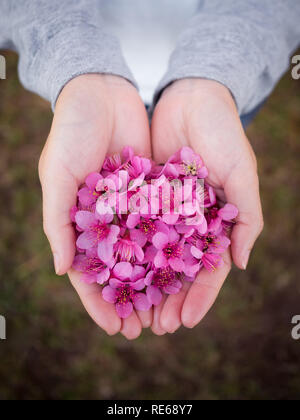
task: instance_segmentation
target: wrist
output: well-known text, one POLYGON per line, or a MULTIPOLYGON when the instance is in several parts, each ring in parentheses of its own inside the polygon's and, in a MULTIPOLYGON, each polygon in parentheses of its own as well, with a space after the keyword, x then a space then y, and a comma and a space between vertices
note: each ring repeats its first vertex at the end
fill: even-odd
POLYGON ((65 85, 60 94, 57 100, 56 106, 59 106, 61 102, 65 102, 70 97, 72 101, 76 101, 76 97, 79 101, 87 96, 94 97, 98 97, 102 99, 110 90, 119 89, 123 89, 136 90, 133 84, 126 79, 120 76, 108 74, 93 74, 86 74, 80 75, 72 79, 65 85))
POLYGON ((212 95, 217 96, 224 99, 233 101, 233 98, 229 89, 224 85, 214 80, 199 78, 187 78, 181 79, 175 81, 163 90, 162 96, 166 95, 170 93, 194 95, 196 94, 200 94, 203 96, 208 95, 212 95))

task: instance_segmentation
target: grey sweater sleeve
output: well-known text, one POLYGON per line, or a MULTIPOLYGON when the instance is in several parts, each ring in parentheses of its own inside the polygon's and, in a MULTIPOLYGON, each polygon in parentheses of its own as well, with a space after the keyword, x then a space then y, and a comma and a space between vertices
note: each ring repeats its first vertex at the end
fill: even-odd
POLYGON ((98 5, 96 0, 0 0, 0 48, 8 48, 16 50, 20 54, 19 67, 20 80, 26 88, 38 94, 51 102, 53 108, 60 92, 67 82, 78 75, 88 73, 108 73, 122 76, 135 84, 133 77, 125 62, 117 39, 104 31, 98 5))
POLYGON ((205 0, 200 2, 199 11, 179 37, 177 45, 170 58, 168 70, 161 81, 155 95, 156 102, 162 90, 173 81, 189 77, 198 77, 216 80, 229 88, 235 100, 240 114, 244 114, 252 110, 268 96, 289 65, 290 55, 300 43, 300 0, 205 0))

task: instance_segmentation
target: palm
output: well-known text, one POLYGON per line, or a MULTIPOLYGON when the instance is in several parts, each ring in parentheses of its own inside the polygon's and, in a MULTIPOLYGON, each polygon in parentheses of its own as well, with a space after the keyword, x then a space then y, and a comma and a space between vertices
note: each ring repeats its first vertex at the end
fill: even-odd
MULTIPOLYGON (((218 94, 218 86, 214 86, 215 82, 183 80, 175 83, 176 87, 167 89, 158 104, 154 113, 152 125, 152 141, 154 157, 159 162, 166 161, 170 155, 183 146, 190 146, 201 155, 209 172, 208 182, 217 190, 218 195, 221 200, 227 199, 238 205, 240 212, 240 222, 243 223, 243 217, 249 213, 248 204, 249 199, 245 196, 245 203, 242 205, 247 186, 252 181, 245 178, 245 193, 241 191, 240 185, 235 184, 241 182, 240 171, 252 173, 255 166, 255 159, 251 148, 246 138, 238 117, 232 98, 228 91, 220 98, 218 94)), ((166 331, 173 332, 183 323, 189 327, 196 325, 210 308, 231 268, 231 257, 229 252, 224 256, 225 265, 212 274, 202 270, 192 286, 186 284, 181 292, 177 295, 168 297, 165 302, 155 309, 153 331, 161 334, 166 331)), ((235 228, 233 235, 233 255, 237 265, 242 266, 242 253, 240 237, 246 234, 235 228)))
POLYGON ((74 95, 74 87, 71 82, 64 90, 56 106, 55 115, 50 135, 42 155, 40 163, 40 170, 44 196, 44 208, 45 230, 50 241, 53 251, 60 253, 60 261, 59 274, 68 271, 71 282, 77 291, 85 307, 93 319, 110 334, 120 331, 129 338, 135 338, 140 332, 142 326, 150 325, 152 318, 151 312, 138 314, 134 313, 122 324, 115 312, 114 306, 105 302, 101 297, 100 288, 97 284, 87 285, 80 281, 80 274, 70 269, 75 253, 75 241, 73 229, 70 224, 69 210, 76 202, 77 191, 79 186, 90 172, 99 170, 107 153, 119 152, 125 145, 130 145, 139 153, 150 157, 150 142, 148 122, 144 107, 139 98, 134 88, 127 82, 114 76, 84 76, 83 86, 75 78, 76 90, 74 95), (122 101, 125 96, 126 104, 122 101))

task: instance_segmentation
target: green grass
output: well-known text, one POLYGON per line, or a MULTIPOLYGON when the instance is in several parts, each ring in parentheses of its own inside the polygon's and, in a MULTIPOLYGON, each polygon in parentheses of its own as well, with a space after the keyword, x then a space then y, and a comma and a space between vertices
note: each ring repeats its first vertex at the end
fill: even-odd
POLYGON ((0 81, 0 192, 0 210, 1 214, 0 235, 0 313, 7 318, 7 341, 0 341, 0 399, 104 399, 108 398, 131 399, 167 398, 184 399, 298 399, 300 395, 300 343, 291 339, 291 317, 300 313, 300 266, 299 262, 300 212, 300 159, 300 81, 293 81, 289 74, 285 76, 264 108, 249 129, 248 133, 258 158, 266 226, 252 256, 249 268, 244 274, 234 268, 213 309, 199 326, 193 330, 182 329, 173 335, 156 337, 146 330, 136 342, 128 342, 120 336, 109 338, 95 326, 83 309, 67 279, 54 276, 49 246, 42 232, 40 188, 36 169, 39 156, 50 127, 52 115, 47 104, 21 87, 17 78, 17 57, 4 51, 8 63, 7 80, 0 81))

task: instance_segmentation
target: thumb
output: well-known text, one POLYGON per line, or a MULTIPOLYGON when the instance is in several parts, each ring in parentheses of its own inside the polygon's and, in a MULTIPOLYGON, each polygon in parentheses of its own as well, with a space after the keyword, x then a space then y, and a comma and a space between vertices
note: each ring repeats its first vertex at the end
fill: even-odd
POLYGON ((49 241, 53 254, 55 270, 58 275, 62 275, 66 273, 72 265, 75 253, 75 235, 70 216, 70 209, 76 202, 77 188, 77 182, 74 178, 64 167, 60 165, 58 160, 47 156, 47 152, 42 154, 39 165, 39 172, 43 195, 43 225, 45 233, 49 241))
POLYGON ((237 219, 237 223, 234 227, 231 238, 232 243, 231 247, 233 260, 239 268, 246 269, 250 255, 252 249, 256 240, 260 234, 263 228, 263 217, 259 191, 259 182, 256 169, 253 164, 249 164, 247 168, 245 165, 238 165, 231 173, 223 188, 228 202, 235 205, 239 211, 237 219))

